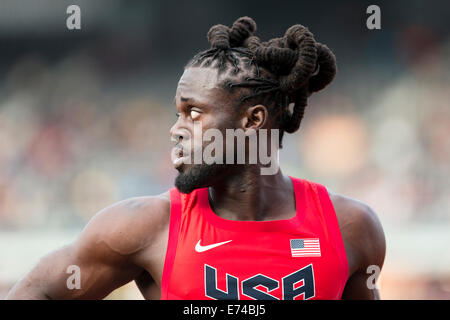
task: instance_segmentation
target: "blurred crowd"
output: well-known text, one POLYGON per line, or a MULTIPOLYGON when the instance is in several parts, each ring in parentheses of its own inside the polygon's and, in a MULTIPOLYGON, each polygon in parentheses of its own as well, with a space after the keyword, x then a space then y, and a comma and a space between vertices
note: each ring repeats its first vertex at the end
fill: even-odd
MULTIPOLYGON (((145 87, 145 77, 129 80, 134 84, 123 88, 107 81, 107 77, 97 70, 90 56, 79 52, 57 63, 50 64, 37 55, 24 56, 8 69, 0 100, 0 229, 53 227, 57 228, 83 225, 97 211, 110 204, 128 197, 152 194, 163 192, 172 185, 175 172, 171 167, 169 129, 175 120, 172 96, 134 88, 145 87)), ((281 164, 287 173, 320 182, 337 191, 363 200, 372 205, 385 221, 405 223, 410 221, 449 222, 449 216, 450 110, 447 104, 450 100, 448 46, 441 46, 422 59, 400 76, 379 87, 369 88, 362 82, 353 83, 354 96, 341 94, 339 82, 330 93, 320 93, 310 99, 306 114, 299 132, 285 137, 285 146, 281 153, 281 164), (371 92, 366 95, 360 93, 366 90, 371 92)))
POLYGON ((169 139, 168 129, 174 118, 171 105, 164 105, 156 98, 144 92, 136 95, 110 88, 105 88, 100 75, 92 70, 86 58, 74 58, 55 66, 46 65, 39 57, 25 57, 9 70, 0 108, 0 221, 0 228, 70 227, 74 225, 84 224, 89 217, 107 205, 124 198, 161 192, 170 185, 174 173, 170 172, 169 139))

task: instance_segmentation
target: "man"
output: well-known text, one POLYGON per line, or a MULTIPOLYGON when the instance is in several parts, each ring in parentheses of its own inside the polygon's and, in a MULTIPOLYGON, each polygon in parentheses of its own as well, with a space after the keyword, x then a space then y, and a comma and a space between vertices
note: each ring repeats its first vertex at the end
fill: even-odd
POLYGON ((169 133, 176 144, 173 150, 173 164, 179 172, 174 189, 157 196, 131 198, 105 208, 92 218, 75 242, 46 256, 21 280, 12 288, 7 299, 101 299, 117 288, 133 280, 147 299, 355 299, 377 299, 379 295, 369 278, 368 268, 381 269, 385 254, 385 241, 382 228, 374 212, 363 203, 331 192, 319 184, 282 175, 276 157, 271 156, 270 164, 261 161, 238 163, 235 144, 238 134, 210 154, 216 161, 192 162, 195 153, 208 147, 206 132, 221 133, 225 138, 228 128, 245 135, 245 159, 249 159, 254 147, 249 141, 257 141, 257 150, 266 149, 272 155, 277 154, 284 132, 294 133, 299 127, 309 95, 324 88, 334 77, 336 69, 334 56, 327 47, 317 42, 305 26, 295 25, 288 29, 284 37, 262 42, 254 35, 256 24, 251 18, 244 17, 237 20, 231 28, 221 25, 213 26, 207 35, 212 48, 198 54, 188 63, 179 82, 175 99, 178 119, 169 133), (66 268, 73 265, 79 267, 81 279, 80 289, 68 289, 66 268), (274 172, 262 174, 268 166, 276 166, 274 172), (272 144, 274 136, 279 144, 272 144))

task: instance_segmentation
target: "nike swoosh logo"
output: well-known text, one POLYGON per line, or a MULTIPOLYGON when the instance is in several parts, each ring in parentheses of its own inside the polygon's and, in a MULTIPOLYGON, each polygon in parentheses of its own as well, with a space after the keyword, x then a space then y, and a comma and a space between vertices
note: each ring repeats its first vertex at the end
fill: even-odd
POLYGON ((205 246, 203 246, 200 244, 201 240, 199 240, 195 247, 195 251, 199 252, 203 252, 209 250, 227 243, 233 241, 231 240, 230 240, 222 242, 209 245, 205 246))

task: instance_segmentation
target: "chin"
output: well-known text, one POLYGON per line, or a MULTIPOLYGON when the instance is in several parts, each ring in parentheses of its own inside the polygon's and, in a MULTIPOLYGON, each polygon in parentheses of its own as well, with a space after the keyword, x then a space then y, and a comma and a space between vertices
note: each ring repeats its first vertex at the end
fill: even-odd
POLYGON ((214 165, 194 165, 186 167, 185 165, 181 166, 177 169, 179 173, 175 180, 175 185, 180 192, 185 193, 190 193, 196 189, 212 186, 217 180, 221 175, 226 168, 221 165, 212 164, 214 165))

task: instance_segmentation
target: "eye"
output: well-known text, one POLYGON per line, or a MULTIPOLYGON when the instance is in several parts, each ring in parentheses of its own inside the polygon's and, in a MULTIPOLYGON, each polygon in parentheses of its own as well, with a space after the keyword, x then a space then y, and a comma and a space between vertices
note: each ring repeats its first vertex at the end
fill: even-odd
POLYGON ((198 117, 199 119, 200 114, 201 113, 195 110, 190 110, 190 115, 191 119, 196 120, 198 117))
POLYGON ((176 118, 179 118, 180 117, 180 113, 178 112, 175 113, 176 118))

